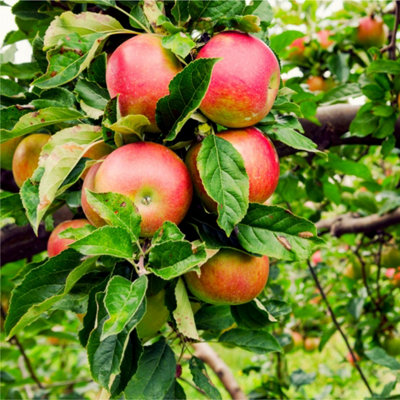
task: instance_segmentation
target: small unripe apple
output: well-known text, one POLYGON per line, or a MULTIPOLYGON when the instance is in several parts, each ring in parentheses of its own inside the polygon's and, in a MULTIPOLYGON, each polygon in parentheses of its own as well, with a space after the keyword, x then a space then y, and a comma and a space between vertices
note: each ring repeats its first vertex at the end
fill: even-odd
POLYGON ((272 50, 261 40, 246 33, 230 31, 216 34, 200 51, 197 58, 222 58, 214 66, 209 87, 205 96, 201 103, 200 110, 211 120, 226 127, 237 128, 252 126, 265 117, 269 112, 276 98, 280 83, 280 71, 278 62, 272 50))
POLYGON ((400 336, 396 336, 392 334, 388 336, 387 335, 383 343, 383 347, 389 355, 394 356, 399 356, 400 354, 400 336))
POLYGON ((325 49, 329 48, 334 42, 334 41, 329 39, 331 32, 328 30, 322 30, 318 32, 317 31, 317 36, 320 46, 325 49))
MULTIPOLYGON (((355 262, 348 264, 344 272, 344 276, 354 280, 358 280, 363 278, 362 272, 362 268, 361 264, 357 261, 353 261, 355 262)), ((365 264, 365 274, 367 278, 370 276, 371 270, 371 265, 369 264, 365 264)))
POLYGON ((400 250, 395 246, 388 246, 383 249, 381 257, 381 265, 385 268, 395 268, 399 266, 400 266, 400 250))
MULTIPOLYGON (((249 202, 264 203, 274 192, 278 183, 279 177, 279 160, 272 142, 257 129, 252 127, 250 128, 225 131, 216 135, 231 143, 235 149, 239 152, 243 159, 245 168, 249 179, 249 202)), ((206 207, 211 211, 216 211, 217 205, 207 194, 201 180, 197 165, 197 156, 201 147, 201 143, 198 143, 189 150, 186 157, 186 164, 190 172, 196 192, 206 207)))
POLYGON ((191 271, 185 274, 185 280, 190 291, 198 298, 207 303, 220 305, 225 304, 231 305, 247 303, 259 295, 267 283, 269 271, 269 260, 267 256, 259 257, 251 256, 235 250, 229 249, 222 249, 201 266, 200 275, 197 272, 191 271))
POLYGON ((140 322, 137 327, 137 332, 140 338, 145 341, 155 336, 166 322, 169 316, 169 311, 165 304, 165 290, 163 289, 155 294, 151 296, 146 296, 146 312, 143 318, 140 322))
MULTIPOLYGON (((150 237, 167 221, 179 224, 187 213, 191 202, 193 189, 189 173, 184 163, 173 151, 162 145, 150 142, 138 142, 123 146, 109 154, 94 173, 91 168, 84 182, 83 189, 87 188, 99 193, 115 192, 125 195, 131 199, 142 219, 141 226, 141 236, 150 237)), ((86 213, 87 207, 83 207, 86 216, 94 225, 99 226, 104 225, 98 217, 86 213)), ((87 200, 83 199, 82 204, 87 200)))
POLYGON ((18 145, 14 153, 12 164, 12 170, 15 182, 20 188, 25 180, 31 177, 38 166, 40 154, 43 147, 48 141, 51 136, 46 134, 31 134, 23 139, 18 145))
POLYGON ((304 347, 305 351, 310 352, 311 352, 318 348, 321 339, 318 337, 306 337, 304 340, 304 347))
POLYGON ((24 137, 20 136, 6 141, 0 144, 0 165, 2 169, 11 170, 12 168, 12 162, 13 156, 17 146, 23 138, 24 137))
POLYGON ((118 102, 121 115, 136 114, 141 114, 147 117, 151 124, 149 131, 159 132, 155 119, 156 105, 159 99, 169 94, 169 83, 182 68, 178 60, 172 52, 162 46, 162 37, 154 34, 140 34, 126 41, 119 46, 110 57, 107 63, 106 78, 107 87, 111 97, 119 96, 118 102))
POLYGON ((60 233, 69 228, 80 228, 90 224, 88 220, 84 219, 77 219, 75 220, 71 220, 65 221, 59 224, 52 232, 48 240, 47 249, 49 257, 52 257, 57 255, 63 251, 68 248, 69 245, 75 241, 74 239, 60 238, 59 235, 60 233))
POLYGON ((381 18, 372 15, 360 19, 356 34, 356 39, 357 43, 361 45, 366 47, 370 47, 374 46, 377 47, 381 47, 385 42, 387 38, 386 26, 381 18))
POLYGON ((354 358, 353 357, 351 353, 349 351, 346 355, 346 358, 349 363, 353 366, 355 365, 354 357, 357 362, 361 359, 359 355, 353 350, 354 358))

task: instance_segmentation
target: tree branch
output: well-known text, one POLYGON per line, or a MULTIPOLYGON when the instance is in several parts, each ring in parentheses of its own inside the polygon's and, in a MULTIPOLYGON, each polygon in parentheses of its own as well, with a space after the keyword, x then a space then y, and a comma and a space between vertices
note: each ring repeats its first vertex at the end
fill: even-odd
POLYGON ((206 343, 193 343, 192 345, 195 350, 195 355, 208 365, 216 374, 230 395, 232 399, 237 400, 245 400, 246 398, 245 394, 242 391, 228 366, 225 363, 211 347, 211 346, 206 343))
POLYGON ((366 217, 357 217, 357 215, 351 214, 346 214, 329 219, 323 220, 316 223, 316 226, 321 233, 328 232, 333 236, 339 237, 347 233, 364 233, 375 232, 396 224, 400 223, 400 208, 397 209, 389 213, 383 215, 373 214, 366 217))

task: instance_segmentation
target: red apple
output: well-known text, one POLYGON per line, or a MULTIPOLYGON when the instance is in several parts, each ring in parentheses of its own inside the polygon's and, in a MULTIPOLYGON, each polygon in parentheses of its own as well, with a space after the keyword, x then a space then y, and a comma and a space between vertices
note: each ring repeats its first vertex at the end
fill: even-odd
POLYGON ((306 37, 302 37, 294 40, 289 46, 290 52, 288 58, 293 61, 300 61, 304 59, 305 43, 306 37))
POLYGON ((312 76, 308 78, 306 83, 307 83, 308 86, 310 91, 314 92, 317 91, 325 91, 326 89, 326 84, 325 79, 319 76, 312 76))
POLYGON ((25 180, 31 177, 38 166, 40 154, 43 146, 47 143, 50 138, 50 135, 44 134, 33 134, 26 137, 18 144, 13 157, 12 166, 12 170, 15 182, 20 188, 25 180))
POLYGON ((400 287, 400 267, 396 267, 398 268, 387 268, 385 272, 385 276, 390 279, 391 282, 394 286, 399 287, 400 287))
POLYGON ((321 250, 316 250, 311 257, 311 262, 313 265, 317 265, 317 264, 322 262, 323 261, 321 253, 321 250))
POLYGON ((11 170, 12 168, 12 162, 13 156, 17 146, 23 138, 24 137, 20 136, 6 141, 0 144, 0 165, 2 169, 11 170))
MULTIPOLYGON (((239 130, 228 130, 216 135, 230 142, 243 158, 246 171, 249 177, 249 202, 263 203, 272 195, 276 188, 279 178, 279 162, 277 154, 273 145, 269 139, 263 135, 261 131, 253 127, 239 130)), ((216 211, 217 205, 207 194, 202 183, 197 166, 197 156, 202 144, 198 143, 189 150, 186 159, 186 163, 191 174, 195 189, 198 195, 208 209, 212 211, 216 211)))
MULTIPOLYGON (((132 200, 142 218, 141 229, 141 235, 147 237, 152 236, 162 225, 166 220, 179 224, 186 214, 190 205, 192 197, 192 185, 189 173, 183 161, 172 151, 166 147, 156 143, 148 142, 137 142, 120 147, 105 158, 96 171, 91 168, 84 182, 83 188, 88 188, 99 193, 114 192, 126 195, 132 200)), ((87 207, 83 206, 85 215, 96 226, 102 225, 101 219, 92 215, 90 211, 86 215, 87 207)), ((82 203, 86 202, 85 197, 82 203)))
POLYGON ((304 341, 303 337, 299 332, 293 331, 291 334, 294 345, 294 349, 298 348, 303 346, 304 341))
POLYGON ((320 343, 320 338, 318 337, 306 337, 304 341, 304 347, 305 351, 310 352, 311 352, 318 348, 318 347, 320 343))
POLYGON ((259 295, 267 283, 269 271, 269 260, 267 256, 259 257, 254 257, 232 249, 222 249, 205 263, 201 267, 200 275, 193 271, 186 273, 185 278, 188 287, 193 294, 199 299, 212 304, 230 304, 230 305, 247 303, 259 295))
POLYGON ((114 52, 108 60, 106 71, 106 79, 107 87, 111 97, 114 97, 119 94, 119 108, 122 116, 130 114, 141 114, 146 116, 151 122, 150 131, 155 132, 159 131, 156 124, 155 117, 156 104, 159 99, 169 94, 168 86, 170 82, 174 77, 182 68, 179 62, 173 53, 163 47, 160 36, 153 34, 141 34, 122 43, 114 52))
POLYGON ((70 244, 74 242, 74 239, 60 238, 59 235, 61 232, 69 228, 80 228, 90 224, 88 220, 84 219, 77 219, 75 220, 71 220, 65 221, 59 224, 52 232, 48 240, 47 249, 49 257, 52 257, 57 255, 66 249, 67 249, 70 244))
POLYGON ((350 352, 347 353, 346 358, 349 363, 353 366, 355 365, 355 359, 357 362, 361 359, 359 355, 353 350, 354 358, 350 352))
POLYGON ((222 58, 214 66, 209 87, 200 107, 201 111, 214 122, 228 127, 239 128, 254 125, 266 116, 274 103, 280 85, 280 71, 278 62, 274 54, 264 42, 246 33, 229 31, 218 34, 211 39, 200 51, 197 58, 222 58))
POLYGON ((385 42, 387 38, 386 26, 381 18, 372 15, 360 19, 356 34, 356 40, 358 44, 368 47, 376 46, 377 47, 381 47, 385 42))
POLYGON ((317 37, 321 47, 325 49, 329 48, 334 42, 334 41, 329 39, 331 32, 328 30, 323 30, 318 32, 317 33, 317 37))

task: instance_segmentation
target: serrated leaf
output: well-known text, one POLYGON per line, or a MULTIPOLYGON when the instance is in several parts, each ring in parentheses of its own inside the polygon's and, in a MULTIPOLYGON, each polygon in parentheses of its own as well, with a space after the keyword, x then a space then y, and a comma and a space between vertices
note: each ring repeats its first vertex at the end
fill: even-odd
POLYGON ((11 299, 9 311, 5 324, 5 329, 9 338, 16 333, 32 322, 44 312, 48 310, 54 304, 68 294, 81 277, 95 269, 96 258, 88 259, 82 262, 80 254, 68 248, 67 250, 54 257, 50 258, 47 262, 32 270, 26 275, 22 281, 13 291, 11 299))
POLYGON ((293 129, 285 127, 275 126, 268 128, 261 126, 260 129, 265 132, 269 134, 272 138, 281 142, 293 148, 310 152, 318 152, 317 144, 307 137, 293 129))
POLYGON ((104 125, 105 127, 110 129, 117 133, 124 135, 135 135, 142 139, 143 139, 143 133, 146 128, 151 123, 146 116, 137 114, 138 115, 129 115, 122 117, 115 122, 111 124, 105 122, 104 125))
POLYGON ((241 329, 232 329, 222 334, 219 338, 219 342, 225 343, 237 346, 249 351, 259 354, 263 354, 269 352, 281 352, 282 349, 278 342, 272 335, 267 332, 263 331, 252 331, 241 329))
POLYGON ((93 108, 103 111, 107 104, 110 98, 107 90, 101 87, 96 83, 83 79, 79 79, 76 85, 74 90, 77 95, 78 99, 82 101, 87 105, 93 108))
POLYGON ((194 1, 189 1, 189 11, 191 16, 193 20, 207 19, 215 21, 219 18, 224 17, 232 17, 236 15, 240 15, 245 10, 246 6, 246 1, 241 1, 229 2, 222 0, 198 0, 194 1))
POLYGON ((222 399, 221 395, 218 390, 210 381, 203 361, 198 358, 193 356, 189 362, 189 367, 193 378, 193 382, 201 389, 204 391, 206 396, 210 399, 222 399))
POLYGON ((110 193, 97 193, 86 190, 87 201, 99 215, 104 220, 110 225, 123 228, 130 234, 132 242, 138 240, 140 233, 141 216, 137 213, 136 208, 131 200, 126 196, 121 194, 109 192, 110 193))
POLYGON ((295 216, 288 211, 282 208, 274 206, 268 206, 254 203, 249 205, 248 213, 238 225, 238 239, 243 248, 250 252, 257 254, 264 254, 278 259, 293 260, 297 260, 304 259, 309 257, 315 245, 323 243, 321 239, 317 238, 317 233, 316 228, 313 223, 303 218, 295 216), (305 237, 304 232, 308 232, 309 237, 305 237))
POLYGON ((104 300, 105 294, 101 292, 96 293, 97 313, 97 322, 96 327, 91 333, 87 345, 87 350, 91 373, 95 381, 99 382, 104 387, 109 388, 111 376, 120 372, 120 368, 128 342, 130 333, 140 321, 143 317, 145 313, 145 302, 142 302, 138 310, 129 321, 119 334, 109 336, 101 341, 101 333, 105 322, 109 317, 104 306, 104 300))
POLYGON ((270 324, 271 323, 268 311, 264 309, 259 307, 255 301, 251 301, 251 302, 240 305, 235 306, 231 306, 231 314, 238 326, 248 329, 260 329, 270 324))
POLYGON ((165 221, 162 226, 162 227, 157 230, 152 239, 152 243, 153 245, 159 243, 169 241, 171 240, 176 241, 180 241, 184 240, 185 235, 182 233, 176 224, 170 221, 165 221))
POLYGON ((71 244, 70 247, 85 255, 108 255, 127 259, 131 259, 133 256, 134 250, 129 233, 124 229, 117 227, 105 226, 96 230, 87 236, 71 244))
POLYGON ((162 39, 162 43, 163 47, 172 51, 173 53, 182 58, 186 58, 190 52, 197 44, 186 34, 182 32, 178 32, 168 36, 164 36, 162 39))
POLYGON ((202 142, 200 150, 197 156, 197 165, 202 182, 207 193, 218 205, 218 218, 217 223, 229 236, 237 223, 240 222, 246 213, 248 207, 249 187, 249 180, 247 175, 242 157, 228 141, 214 135, 210 135, 202 142))
POLYGON ((370 360, 376 364, 384 366, 393 370, 400 370, 400 362, 394 358, 388 355, 383 349, 378 347, 375 347, 370 350, 365 350, 365 354, 370 360))
POLYGON ((36 132, 42 128, 62 122, 74 120, 82 118, 83 116, 80 112, 74 109, 61 107, 49 107, 23 115, 14 126, 12 130, 1 129, 1 133, 0 144, 12 138, 25 135, 29 133, 36 132))
POLYGON ((209 85, 214 64, 219 60, 216 59, 206 58, 193 61, 172 79, 169 85, 169 90, 170 94, 162 98, 157 102, 156 113, 156 118, 157 124, 161 131, 167 133, 164 141, 169 141, 174 140, 186 122, 197 109, 205 95, 209 85))
POLYGON ((104 323, 100 340, 102 341, 110 336, 119 334, 138 311, 145 297, 148 281, 146 276, 142 276, 132 282, 120 276, 114 276, 108 283, 105 291, 104 304, 107 311, 110 317, 104 323))
POLYGON ((177 283, 175 289, 175 295, 177 307, 173 312, 173 315, 180 333, 189 338, 199 340, 199 338, 195 323, 192 309, 183 280, 180 278, 177 283))
POLYGON ((196 266, 202 264, 207 258, 204 244, 200 243, 195 248, 190 241, 182 240, 176 241, 172 240, 168 240, 154 245, 151 249, 149 255, 149 269, 156 275, 163 279, 168 280, 178 277, 192 269, 196 266))
POLYGON ((140 359, 136 373, 129 382, 123 393, 126 399, 145 400, 151 399, 154 400, 162 400, 168 391, 175 378, 176 363, 174 354, 166 342, 163 338, 150 346, 145 347, 142 355, 140 359))

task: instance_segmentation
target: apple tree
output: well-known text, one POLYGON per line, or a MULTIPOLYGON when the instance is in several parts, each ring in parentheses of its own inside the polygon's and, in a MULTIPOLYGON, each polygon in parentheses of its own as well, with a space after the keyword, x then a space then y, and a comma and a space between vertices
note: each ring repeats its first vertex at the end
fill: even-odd
POLYGON ((11 7, 18 29, 7 34, 1 59, 1 223, 2 333, 1 398, 106 398, 125 399, 244 398, 363 397, 397 398, 400 348, 400 235, 400 65, 396 40, 400 17, 400 2, 343 2, 343 7, 311 1, 154 1, 79 0, 75 1, 18 1, 11 7), (339 361, 351 369, 330 371, 329 385, 300 362, 297 369, 291 367, 292 360, 338 347, 339 361), (13 62, 13 45, 26 39, 32 47, 32 61, 20 64, 13 62), (239 371, 217 352, 253 356, 239 371))

